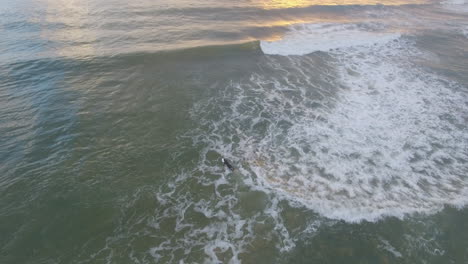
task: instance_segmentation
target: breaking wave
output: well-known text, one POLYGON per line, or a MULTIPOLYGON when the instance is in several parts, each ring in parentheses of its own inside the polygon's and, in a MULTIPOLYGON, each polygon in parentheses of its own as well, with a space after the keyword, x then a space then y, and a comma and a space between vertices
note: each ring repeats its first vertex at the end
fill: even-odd
POLYGON ((444 8, 452 11, 465 13, 468 12, 468 2, 465 0, 445 0, 447 1, 442 1, 441 3, 443 7, 444 8))
POLYGON ((262 51, 266 54, 289 55, 303 55, 317 51, 323 51, 325 52, 337 49, 347 48, 355 46, 368 46, 385 43, 398 38, 400 34, 396 33, 380 32, 376 30, 382 28, 377 25, 355 24, 338 24, 328 23, 326 24, 299 24, 292 27, 290 32, 286 34, 284 38, 278 41, 262 41, 261 44, 262 51))

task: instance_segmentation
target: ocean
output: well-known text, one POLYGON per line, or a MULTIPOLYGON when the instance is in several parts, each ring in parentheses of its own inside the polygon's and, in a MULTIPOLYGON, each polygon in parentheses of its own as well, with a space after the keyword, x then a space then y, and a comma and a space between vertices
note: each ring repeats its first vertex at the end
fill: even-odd
POLYGON ((140 263, 256 263, 357 263, 468 264, 468 3, 464 0, 321 0, 168 0, 0 0, 0 240, 0 263, 140 263), (226 157, 236 169, 231 172, 220 160, 226 157))

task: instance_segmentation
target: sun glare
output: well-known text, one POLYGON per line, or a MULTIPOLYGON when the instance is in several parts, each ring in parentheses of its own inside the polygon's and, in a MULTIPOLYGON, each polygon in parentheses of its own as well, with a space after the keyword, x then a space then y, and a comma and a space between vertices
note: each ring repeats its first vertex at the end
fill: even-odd
POLYGON ((336 5, 374 5, 378 4, 391 5, 416 4, 428 2, 427 0, 366 0, 260 0, 263 8, 268 9, 293 8, 297 8, 311 6, 319 6, 323 5, 327 6, 336 5))

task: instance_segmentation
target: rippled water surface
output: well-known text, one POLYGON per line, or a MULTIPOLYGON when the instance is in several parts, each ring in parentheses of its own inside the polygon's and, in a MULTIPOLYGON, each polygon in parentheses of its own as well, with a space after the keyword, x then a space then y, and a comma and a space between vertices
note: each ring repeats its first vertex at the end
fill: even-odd
POLYGON ((176 1, 68 0, 0 0, 0 217, 0 263, 457 263, 468 263, 468 25, 468 4, 464 0, 434 1, 312 0, 176 1), (233 173, 223 166, 221 158, 228 158, 236 169, 233 173))

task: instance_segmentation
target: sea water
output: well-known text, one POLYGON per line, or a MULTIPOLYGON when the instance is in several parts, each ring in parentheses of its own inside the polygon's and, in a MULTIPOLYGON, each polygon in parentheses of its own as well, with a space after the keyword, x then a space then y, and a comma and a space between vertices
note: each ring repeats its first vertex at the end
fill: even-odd
POLYGON ((302 0, 189 1, 55 0, 0 0, 0 180, 0 263, 468 263, 468 13, 468 4, 463 0, 444 1, 302 0), (236 169, 231 173, 220 160, 227 157, 236 169))

